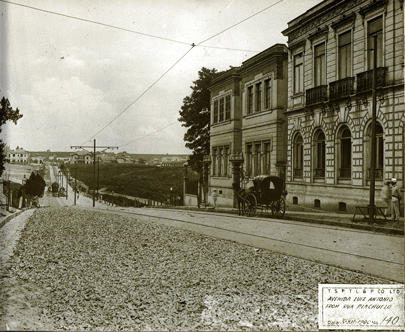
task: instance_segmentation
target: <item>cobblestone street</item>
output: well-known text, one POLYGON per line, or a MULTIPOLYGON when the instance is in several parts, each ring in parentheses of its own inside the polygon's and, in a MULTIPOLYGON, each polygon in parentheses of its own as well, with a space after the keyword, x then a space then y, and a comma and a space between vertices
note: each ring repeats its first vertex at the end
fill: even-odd
MULTIPOLYGON (((390 281, 265 250, 255 246, 248 246, 165 225, 147 217, 129 216, 70 207, 32 209, 8 222, 1 230, 3 237, 9 232, 14 234, 7 243, 7 253, 15 245, 14 256, 4 255, 8 258, 2 270, 3 302, 1 329, 38 330, 241 330, 317 329, 317 283, 386 284, 390 281)), ((160 211, 167 216, 176 217, 176 212, 160 211)), ((219 220, 224 217, 213 215, 219 220)))

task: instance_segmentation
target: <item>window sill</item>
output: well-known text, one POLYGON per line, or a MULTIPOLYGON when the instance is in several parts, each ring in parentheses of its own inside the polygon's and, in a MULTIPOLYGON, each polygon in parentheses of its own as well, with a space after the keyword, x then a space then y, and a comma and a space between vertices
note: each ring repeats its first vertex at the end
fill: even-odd
POLYGON ((325 183, 325 177, 315 177, 314 179, 314 183, 325 183))
POLYGON ((224 125, 229 124, 231 123, 231 119, 227 120, 225 120, 220 122, 216 122, 211 125, 211 127, 215 127, 219 126, 217 127, 224 125))
POLYGON ((260 111, 244 115, 243 117, 244 119, 248 119, 265 115, 273 113, 273 111, 276 109, 267 109, 260 111))
POLYGON ((338 184, 351 184, 352 180, 351 178, 338 178, 338 184))
POLYGON ((304 92, 299 92, 301 93, 293 93, 293 94, 290 98, 292 99, 300 97, 303 97, 304 96, 304 92))

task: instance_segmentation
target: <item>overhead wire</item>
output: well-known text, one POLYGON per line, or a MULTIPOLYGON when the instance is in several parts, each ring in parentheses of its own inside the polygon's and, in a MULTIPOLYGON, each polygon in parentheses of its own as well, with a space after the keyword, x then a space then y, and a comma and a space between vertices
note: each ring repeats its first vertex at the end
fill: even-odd
MULTIPOLYGON (((197 44, 191 43, 192 47, 171 67, 156 81, 143 93, 133 102, 128 106, 119 114, 105 126, 101 129, 94 135, 90 139, 85 142, 87 142, 96 136, 105 129, 120 116, 125 112, 137 101, 148 91, 161 79, 179 62, 195 47, 199 46, 202 47, 206 47, 211 48, 207 46, 200 45, 207 41, 223 33, 255 16, 284 1, 285 0, 279 0, 279 1, 250 16, 231 26, 227 28, 197 44)), ((157 132, 166 128, 165 126, 164 128, 160 129, 155 132, 157 132)), ((122 145, 123 147, 134 142, 122 145)), ((145 137, 149 136, 149 134, 146 136, 145 137)), ((139 140, 143 138, 137 139, 139 140)), ((217 47, 210 47, 215 48, 217 47)), ((257 51, 252 51, 255 52, 257 51)), ((175 123, 171 124, 172 125, 175 123)))
POLYGON ((168 125, 153 132, 143 136, 137 139, 122 145, 119 146, 122 147, 132 144, 145 138, 154 134, 171 126, 178 123, 178 121, 176 121, 168 125))
POLYGON ((114 29, 120 30, 137 34, 157 39, 178 43, 186 45, 190 45, 190 43, 185 42, 164 37, 158 36, 137 31, 108 24, 96 21, 65 14, 60 13, 31 6, 21 4, 6 0, 0 0, 2 2, 10 4, 27 8, 38 11, 59 16, 85 22, 103 26, 108 27, 114 29))
MULTIPOLYGON (((285 0, 279 0, 279 1, 273 4, 254 14, 227 28, 206 39, 203 41, 196 44, 192 43, 192 48, 195 47, 200 47, 215 48, 217 47, 207 46, 203 46, 202 44, 211 39, 225 32, 242 23, 259 14, 278 4, 279 3, 283 2, 285 0)), ((168 127, 167 125, 166 127, 165 127, 145 136, 136 140, 137 141, 151 135, 152 134, 168 127)), ((134 143, 135 141, 131 142, 123 145, 121 146, 125 146, 134 143)), ((173 122, 172 124, 168 126, 170 126, 174 124, 173 122)), ((187 52, 191 51, 191 49, 187 52)), ((231 49, 234 50, 236 49, 231 49)), ((257 51, 252 51, 255 52, 257 51)), ((258 50, 257 53, 259 52, 258 50)))
POLYGON ((280 0, 275 3, 246 18, 242 20, 235 24, 234 24, 227 28, 221 31, 202 41, 196 44, 196 46, 198 46, 206 42, 231 29, 242 23, 263 12, 284 1, 285 0, 280 0))
POLYGON ((94 24, 104 26, 110 28, 132 33, 148 37, 167 41, 181 44, 185 45, 189 45, 197 47, 208 48, 214 48, 228 50, 246 52, 259 52, 259 51, 239 49, 231 48, 216 46, 211 46, 195 45, 191 43, 160 36, 149 34, 142 32, 130 29, 119 27, 114 25, 108 24, 93 20, 91 20, 75 16, 65 14, 36 7, 21 4, 6 0, 0 0, 2 2, 42 12, 76 20, 94 24))

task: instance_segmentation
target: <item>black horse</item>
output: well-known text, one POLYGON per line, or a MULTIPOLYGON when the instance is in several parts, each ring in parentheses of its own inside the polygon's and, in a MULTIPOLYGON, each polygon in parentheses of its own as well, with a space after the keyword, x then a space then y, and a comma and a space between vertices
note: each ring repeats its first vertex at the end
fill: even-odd
POLYGON ((241 186, 237 183, 235 181, 232 185, 234 191, 236 195, 238 204, 238 214, 240 215, 244 215, 245 213, 245 201, 244 197, 246 196, 246 190, 240 187, 241 186))

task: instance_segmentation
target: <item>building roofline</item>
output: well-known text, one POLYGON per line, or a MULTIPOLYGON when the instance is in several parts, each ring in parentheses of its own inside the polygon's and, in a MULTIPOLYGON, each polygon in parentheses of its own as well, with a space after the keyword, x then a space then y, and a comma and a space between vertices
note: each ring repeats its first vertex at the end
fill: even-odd
POLYGON ((325 0, 320 3, 314 6, 299 16, 288 22, 288 28, 282 31, 283 36, 287 36, 294 31, 301 28, 302 25, 306 25, 317 18, 317 17, 322 16, 331 11, 336 7, 342 4, 342 3, 346 3, 346 0, 325 0), (326 8, 324 7, 329 6, 326 8))
POLYGON ((288 49, 286 45, 281 43, 277 43, 268 48, 252 57, 242 62, 242 66, 241 68, 245 67, 262 60, 262 59, 272 55, 277 55, 284 54, 282 53, 288 54, 288 49))

